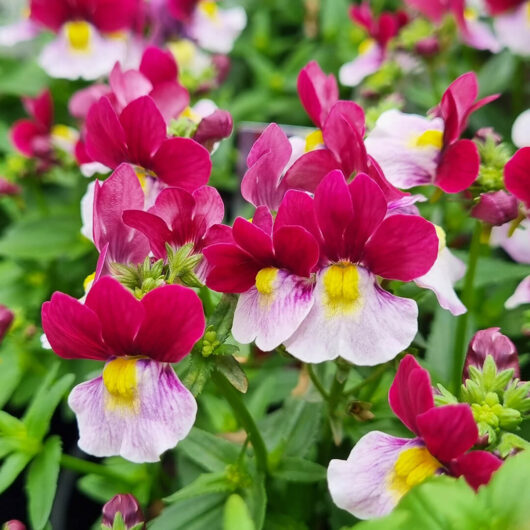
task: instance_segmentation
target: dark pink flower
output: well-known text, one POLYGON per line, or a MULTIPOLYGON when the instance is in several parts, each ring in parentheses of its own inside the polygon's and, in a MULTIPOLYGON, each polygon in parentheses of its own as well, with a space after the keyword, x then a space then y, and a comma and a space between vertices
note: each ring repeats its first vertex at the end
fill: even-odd
POLYGON ((407 355, 401 362, 389 393, 389 404, 393 411, 410 431, 417 436, 413 439, 397 438, 374 430, 361 438, 354 447, 346 461, 331 460, 328 470, 328 485, 334 502, 340 507, 363 519, 381 516, 390 512, 402 496, 413 486, 436 474, 448 474, 456 477, 463 476, 474 489, 489 482, 493 472, 501 466, 502 460, 485 451, 469 451, 478 440, 478 431, 469 404, 460 404, 434 407, 433 394, 429 375, 411 355, 407 355))
POLYGON ((0 342, 3 340, 11 325, 14 319, 14 315, 12 311, 8 308, 6 306, 0 305, 0 342))
POLYGON ((515 346, 509 338, 500 332, 500 328, 494 327, 478 331, 470 341, 464 366, 463 373, 463 381, 469 378, 469 366, 474 366, 482 370, 485 360, 488 355, 492 356, 499 371, 509 369, 514 369, 514 377, 519 378, 520 372, 517 351, 515 346))
POLYGON ((480 195, 478 203, 471 209, 471 216, 494 226, 500 226, 516 218, 518 214, 518 203, 516 197, 502 190, 484 193, 480 195))
POLYGON ((144 519, 142 511, 135 497, 131 494, 117 494, 103 506, 102 513, 102 524, 104 527, 113 528, 114 521, 117 514, 120 513, 125 524, 125 528, 129 530, 138 525, 144 522, 144 519))
POLYGON ((524 0, 485 0, 486 5, 490 14, 493 15, 498 15, 515 8, 526 1, 524 0))
POLYGON ((166 125, 164 118, 151 97, 143 96, 129 103, 118 115, 109 99, 106 95, 90 108, 86 122, 86 151, 92 159, 112 168, 116 167, 124 161, 137 165, 160 179, 168 185, 182 187, 190 192, 207 182, 211 171, 211 162, 209 153, 205 148, 190 138, 167 138, 166 125))
POLYGON ((17 520, 10 520, 3 524, 2 530, 26 530, 26 526, 21 522, 17 520))
POLYGON ((521 201, 525 204, 526 208, 530 209, 530 147, 523 147, 517 151, 513 156, 506 164, 504 170, 504 180, 507 189, 521 201))

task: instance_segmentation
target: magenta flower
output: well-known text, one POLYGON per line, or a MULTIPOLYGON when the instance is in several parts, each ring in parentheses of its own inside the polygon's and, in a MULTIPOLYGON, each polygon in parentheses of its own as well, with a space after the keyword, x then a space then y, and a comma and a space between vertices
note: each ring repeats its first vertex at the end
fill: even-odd
POLYGON ((49 90, 45 90, 35 98, 24 97, 22 100, 24 107, 31 119, 20 119, 13 124, 11 131, 11 138, 14 145, 19 152, 28 157, 33 157, 41 159, 45 162, 50 163, 52 156, 52 145, 51 138, 54 110, 51 94, 49 90))
POLYGON ((131 494, 117 494, 103 506, 102 513, 102 528, 113 528, 115 519, 118 513, 120 513, 126 530, 131 530, 134 528, 145 528, 144 521, 144 516, 136 498, 131 494))
POLYGON ((417 362, 411 355, 407 355, 401 362, 389 393, 389 404, 393 411, 407 428, 417 436, 413 439, 397 438, 378 431, 373 431, 362 437, 354 447, 346 461, 336 459, 331 461, 328 468, 328 486, 334 502, 341 508, 362 519, 378 517, 389 513, 398 502, 411 488, 436 474, 446 474, 457 477, 464 476, 467 482, 475 489, 488 482, 493 472, 501 466, 502 460, 485 451, 469 451, 478 440, 478 431, 469 404, 460 404, 435 407, 429 374, 417 362))
POLYGON ((359 47, 358 56, 352 61, 343 65, 338 73, 341 84, 348 86, 357 86, 363 79, 379 70, 386 58, 388 45, 391 39, 397 35, 401 27, 408 23, 408 17, 402 10, 395 13, 387 12, 382 12, 378 18, 374 17, 369 2, 364 3, 350 7, 350 16, 355 24, 362 26, 368 32, 369 38, 361 43, 359 47))
POLYGON ((71 79, 83 78, 89 80, 108 74, 115 63, 125 58, 127 46, 126 32, 132 28, 140 14, 141 4, 140 0, 31 0, 30 8, 32 20, 56 33, 56 38, 45 47, 40 57, 40 64, 50 76, 71 79))
MULTIPOLYGON (((192 253, 200 254, 206 245, 221 242, 223 229, 219 226, 224 216, 224 205, 221 197, 215 188, 208 186, 202 186, 191 194, 180 188, 166 188, 159 193, 154 205, 146 211, 135 209, 128 209, 123 212, 123 222, 141 233, 149 240, 151 251, 156 259, 167 259, 166 243, 176 249, 188 243, 193 243, 192 253)), ((199 276, 204 279, 204 268, 200 267, 199 276)))
POLYGON ((479 88, 475 72, 468 72, 455 80, 445 92, 440 103, 434 111, 435 119, 427 119, 417 115, 409 115, 396 110, 391 110, 383 113, 366 140, 366 148, 379 164, 388 180, 395 186, 405 189, 421 185, 433 184, 447 193, 457 193, 468 188, 478 176, 480 159, 476 145, 469 139, 459 139, 466 128, 469 117, 474 111, 497 98, 497 94, 476 101, 479 88))
POLYGON ((124 161, 138 166, 150 175, 156 176, 167 185, 176 186, 192 191, 207 182, 211 171, 211 161, 208 151, 194 140, 187 138, 167 138, 166 123, 151 96, 143 96, 132 101, 118 115, 109 99, 106 95, 90 108, 86 122, 86 151, 91 158, 111 168, 115 168, 124 161))
POLYGON ((393 215, 387 218, 387 203, 383 192, 375 182, 366 175, 359 174, 349 185, 340 171, 333 171, 317 187, 314 200, 304 192, 291 190, 285 195, 273 225, 270 213, 263 207, 258 208, 252 224, 238 217, 232 230, 233 242, 212 245, 203 250, 211 268, 206 284, 217 291, 241 293, 234 317, 233 335, 239 342, 248 343, 254 340, 260 349, 271 350, 283 342, 290 353, 305 362, 319 362, 340 356, 358 364, 372 365, 391 359, 411 343, 417 329, 417 306, 412 300, 396 297, 380 288, 375 276, 408 281, 425 274, 432 266, 437 255, 438 241, 434 227, 419 216, 393 215))
POLYGON ((518 203, 516 197, 502 190, 501 190, 481 194, 477 203, 471 210, 471 217, 479 219, 493 226, 500 226, 518 217, 518 203))
POLYGON ((65 294, 57 292, 42 306, 42 323, 47 339, 57 355, 69 359, 92 359, 106 362, 102 376, 80 384, 72 390, 68 401, 77 418, 80 434, 79 447, 88 453, 98 457, 118 455, 134 462, 146 462, 157 461, 161 453, 173 447, 188 434, 195 420, 196 403, 191 393, 180 383, 170 363, 178 362, 187 355, 204 331, 205 323, 201 302, 193 291, 182 286, 168 285, 156 288, 138 300, 116 280, 109 276, 96 281, 87 295, 85 305, 65 294))

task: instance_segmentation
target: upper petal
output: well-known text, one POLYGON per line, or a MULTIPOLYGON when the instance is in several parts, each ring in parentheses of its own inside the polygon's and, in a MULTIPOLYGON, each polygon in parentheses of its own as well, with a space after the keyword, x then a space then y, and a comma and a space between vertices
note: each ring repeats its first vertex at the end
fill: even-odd
POLYGON ((274 232, 273 237, 274 250, 275 256, 279 264, 299 276, 308 277, 318 262, 319 258, 319 245, 313 236, 305 229, 299 226, 284 226, 274 232))
POLYGON ((139 69, 142 74, 150 80, 153 86, 168 81, 177 81, 178 69, 176 61, 170 51, 161 49, 154 46, 148 46, 143 53, 139 69))
POLYGON ((437 258, 438 250, 438 239, 434 226, 429 222, 418 216, 396 214, 385 219, 379 226, 365 246, 363 261, 371 272, 388 279, 395 279, 405 281, 409 281, 423 275, 429 271, 437 258))
POLYGON ((251 255, 265 266, 274 264, 274 260, 272 240, 269 234, 265 233, 262 229, 239 216, 234 222, 233 229, 233 235, 234 239, 239 246, 251 255))
POLYGON ((491 453, 486 451, 472 451, 458 457, 455 461, 451 463, 450 470, 455 477, 464 476, 467 482, 476 490, 481 486, 488 483, 493 473, 502 465, 503 461, 499 458, 491 453))
POLYGON ((286 185, 289 189, 299 189, 314 192, 318 185, 327 174, 332 171, 341 167, 339 162, 329 149, 317 149, 304 154, 294 162, 292 166, 288 169, 284 178, 286 185))
POLYGON ((476 146, 473 141, 465 139, 451 144, 443 153, 437 169, 435 180, 435 184, 448 193, 457 193, 466 189, 475 181, 478 175, 480 163, 480 157, 476 146))
POLYGON ((193 290, 179 285, 165 285, 149 292, 141 300, 146 315, 142 323, 135 340, 135 345, 138 353, 162 362, 177 362, 189 353, 194 345, 201 337, 204 331, 205 323, 203 308, 200 300, 193 290))
POLYGON ((526 207, 530 209, 530 147, 523 147, 517 151, 507 163, 504 168, 504 177, 506 188, 520 200, 525 203, 526 207))
POLYGON ((422 413, 434 407, 433 393, 429 373, 419 365, 412 355, 407 354, 400 363, 398 370, 389 391, 389 403, 392 410, 411 431, 418 434, 419 430, 417 423, 417 416, 422 413))

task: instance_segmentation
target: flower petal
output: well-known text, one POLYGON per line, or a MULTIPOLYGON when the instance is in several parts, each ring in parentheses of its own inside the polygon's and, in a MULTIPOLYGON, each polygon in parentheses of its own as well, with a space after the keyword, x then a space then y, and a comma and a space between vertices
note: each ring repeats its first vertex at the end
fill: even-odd
POLYGON ((466 140, 459 140, 448 147, 444 152, 436 173, 435 184, 448 193, 457 193, 466 189, 475 181, 478 175, 480 162, 480 157, 476 146, 473 141, 465 139, 466 140))
POLYGON ((434 407, 433 393, 430 378, 428 371, 421 367, 411 354, 407 354, 400 363, 398 370, 389 391, 389 404, 392 410, 409 429, 416 434, 418 434, 417 416, 422 413, 434 407))
POLYGON ((512 309, 521 305, 530 303, 530 276, 528 276, 520 282, 516 289, 511 297, 506 300, 505 307, 508 309, 512 309))
POLYGON ((366 53, 358 55, 354 60, 343 65, 339 71, 339 80, 342 85, 353 87, 358 85, 364 78, 376 72, 382 64, 384 59, 384 52, 381 47, 377 45, 373 45, 366 53))
POLYGON ((113 397, 105 387, 102 376, 81 384, 73 389, 67 401, 76 415, 80 434, 79 447, 87 453, 98 457, 119 456, 136 463, 158 461, 163 452, 174 447, 178 442, 187 436, 195 420, 197 405, 191 393, 182 385, 170 365, 143 359, 136 361, 136 392, 135 403, 128 405, 113 402, 113 397))
POLYGON ((233 227, 233 235, 234 239, 239 246, 254 257, 257 261, 261 262, 265 266, 274 264, 273 247, 271 237, 260 228, 254 224, 238 216, 234 222, 233 227))
POLYGON ((341 357, 355 364, 371 366, 391 360, 411 343, 417 331, 417 307, 415 301, 397 297, 383 290, 376 284, 375 277, 362 268, 357 266, 358 278, 358 286, 344 286, 358 291, 358 298, 351 300, 331 300, 325 285, 325 275, 329 270, 329 266, 318 274, 313 308, 297 330, 285 343, 288 353, 305 362, 316 363, 341 357))
POLYGON ((308 231, 301 227, 297 226, 284 226, 274 232, 273 238, 275 257, 281 266, 300 276, 308 277, 316 265, 319 259, 319 246, 316 240, 308 231))
POLYGON ((318 185, 327 174, 336 169, 340 169, 340 164, 328 149, 317 149, 306 153, 296 160, 286 173, 284 179, 288 188, 305 190, 310 192, 314 192, 318 185))
POLYGON ((491 477, 494 472, 501 467, 503 461, 488 451, 472 451, 462 455, 453 462, 450 467, 451 474, 457 477, 463 476, 469 484, 476 490, 482 485, 488 484, 491 477))
POLYGON ((463 403, 454 405, 448 405, 432 408, 418 415, 416 420, 419 432, 431 454, 443 462, 448 462, 461 456, 477 442, 478 430, 469 405, 463 403))
POLYGON ((277 270, 269 287, 271 292, 267 294, 260 293, 254 285, 249 291, 240 295, 234 315, 232 333, 236 341, 245 344, 255 341, 258 348, 264 351, 270 351, 277 347, 293 334, 310 310, 313 304, 313 293, 314 285, 305 278, 298 277, 283 270, 277 270))
POLYGON ((506 164, 504 168, 504 177, 506 188, 521 201, 525 203, 526 207, 530 209, 530 147, 523 147, 516 152, 513 156, 506 164))
POLYGON ((368 519, 385 515, 390 513, 399 500, 400 495, 389 488, 389 478, 401 451, 418 445, 419 441, 394 437, 378 431, 372 431, 361 438, 354 447, 346 461, 335 459, 329 463, 327 477, 329 490, 334 503, 339 507, 349 512, 359 519, 368 519))
POLYGON ((165 285, 149 292, 141 300, 146 315, 142 323, 135 340, 135 344, 138 354, 144 355, 161 362, 177 362, 187 355, 195 344, 201 337, 205 328, 205 320, 202 304, 199 298, 192 289, 177 285, 165 285))

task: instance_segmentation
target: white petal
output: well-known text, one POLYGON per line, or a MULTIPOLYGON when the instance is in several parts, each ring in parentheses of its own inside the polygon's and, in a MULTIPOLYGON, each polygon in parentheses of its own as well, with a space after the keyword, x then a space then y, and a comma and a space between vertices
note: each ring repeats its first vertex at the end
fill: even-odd
POLYGON ((525 56, 530 55, 530 21, 528 15, 530 8, 530 2, 527 1, 520 4, 520 6, 513 10, 494 18, 494 29, 498 39, 502 44, 510 49, 514 53, 525 56))
POLYGON ((163 452, 176 446, 178 442, 187 436, 195 420, 197 405, 192 395, 181 383, 170 365, 146 359, 141 359, 136 362, 137 374, 137 397, 133 406, 117 405, 113 403, 111 394, 106 390, 102 376, 76 386, 69 396, 68 403, 76 415, 80 434, 79 447, 88 454, 103 457, 118 455, 133 462, 157 462, 163 452))
POLYGON ((513 124, 511 134, 513 143, 520 148, 530 146, 530 109, 527 109, 518 116, 513 124))
POLYGON ((83 196, 81 200, 81 215, 82 221, 81 234, 91 241, 93 242, 93 205, 94 201, 95 181, 88 183, 87 190, 83 196))
POLYGON ((420 445, 417 440, 397 438, 378 431, 372 431, 360 439, 354 447, 346 461, 335 459, 330 462, 327 475, 328 479, 328 486, 332 499, 337 506, 351 513, 359 519, 368 519, 385 515, 392 511, 399 499, 399 494, 389 488, 390 477, 395 463, 401 450, 420 445))
POLYGON ((383 51, 378 45, 375 44, 370 47, 370 49, 363 54, 359 54, 354 60, 343 65, 339 71, 339 80, 342 85, 354 87, 358 85, 364 78, 378 71, 383 62, 383 51))
POLYGON ((511 236, 508 235, 511 223, 507 223, 498 227, 493 227, 491 235, 490 242, 493 246, 501 246, 510 256, 515 261, 526 264, 530 264, 530 219, 526 218, 521 223, 511 236))
POLYGON ((314 285, 306 279, 288 273, 282 270, 278 270, 276 278, 272 284, 273 292, 268 295, 260 294, 255 286, 245 293, 241 294, 235 311, 232 332, 236 341, 245 344, 255 341, 258 348, 264 351, 270 351, 277 347, 285 341, 292 335, 309 312, 314 302, 313 293, 314 285))
POLYGON ((328 268, 319 272, 314 296, 315 300, 313 307, 298 329, 285 343, 288 352, 304 362, 316 363, 341 357, 355 364, 372 366, 392 359, 410 345, 416 334, 418 308, 413 300, 397 297, 380 288, 377 284, 374 276, 361 267, 358 267, 360 296, 351 310, 331 313, 325 303, 326 295, 323 279, 328 268))
POLYGON ((515 291, 513 295, 506 301, 505 306, 508 309, 512 309, 520 305, 530 303, 530 276, 527 276, 518 286, 515 291))

